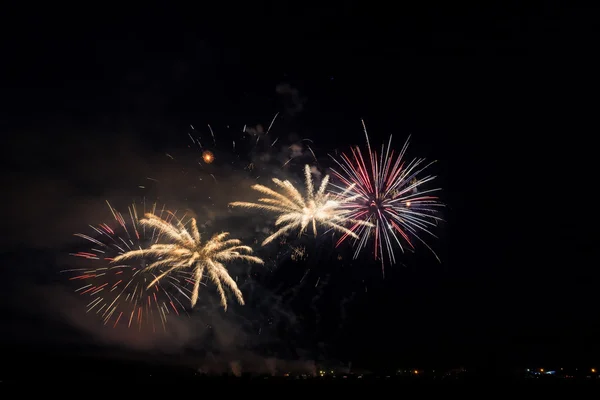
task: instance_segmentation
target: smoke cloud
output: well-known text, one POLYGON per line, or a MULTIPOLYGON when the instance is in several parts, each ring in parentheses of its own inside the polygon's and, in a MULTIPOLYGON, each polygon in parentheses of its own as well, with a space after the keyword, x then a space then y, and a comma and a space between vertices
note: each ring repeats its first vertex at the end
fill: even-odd
MULTIPOLYGON (((47 140, 40 136, 35 146, 30 146, 31 137, 23 137, 20 147, 31 153, 25 162, 16 157, 11 159, 18 172, 6 179, 12 190, 6 194, 9 206, 1 209, 2 219, 10 223, 4 245, 18 258, 23 252, 40 251, 39 259, 29 260, 25 271, 8 260, 3 263, 11 276, 12 291, 22 299, 12 315, 27 314, 33 319, 65 324, 80 333, 66 336, 48 333, 43 340, 54 347, 88 343, 118 349, 127 349, 157 356, 178 356, 178 362, 197 367, 206 372, 226 372, 238 375, 248 372, 275 374, 287 372, 315 373, 315 366, 301 346, 289 345, 298 337, 299 321, 286 303, 276 293, 277 288, 262 280, 279 262, 276 256, 258 248, 257 243, 273 231, 263 216, 245 214, 231 209, 227 203, 237 199, 255 200, 256 194, 249 187, 258 182, 269 185, 272 177, 301 181, 302 175, 297 173, 314 158, 304 142, 293 134, 272 129, 268 135, 260 125, 234 134, 224 134, 215 127, 216 146, 212 145, 208 132, 192 130, 192 138, 202 136, 202 144, 215 153, 215 161, 209 165, 201 162, 201 149, 195 140, 164 153, 155 150, 141 138, 137 140, 132 136, 123 137, 85 132, 77 139, 53 137, 63 142, 59 154, 46 154, 47 140), (71 248, 82 245, 81 239, 72 235, 77 232, 91 233, 87 224, 97 224, 112 219, 106 201, 124 213, 131 202, 164 205, 169 209, 197 216, 200 229, 206 234, 228 231, 254 247, 267 263, 254 279, 247 265, 232 266, 231 272, 247 298, 247 307, 231 305, 229 311, 223 312, 209 287, 203 287, 199 307, 188 316, 170 317, 166 332, 159 326, 148 326, 138 329, 104 323, 95 312, 86 313, 85 298, 74 293, 65 276, 59 273, 62 269, 85 267, 86 261, 68 256, 71 248)), ((16 320, 3 327, 4 334, 24 340, 42 340, 31 332, 32 327, 16 320)), ((299 102, 297 92, 286 87, 277 89, 299 102)), ((320 176, 318 169, 312 169, 313 174, 320 176)), ((297 113, 302 105, 294 105, 297 113)))

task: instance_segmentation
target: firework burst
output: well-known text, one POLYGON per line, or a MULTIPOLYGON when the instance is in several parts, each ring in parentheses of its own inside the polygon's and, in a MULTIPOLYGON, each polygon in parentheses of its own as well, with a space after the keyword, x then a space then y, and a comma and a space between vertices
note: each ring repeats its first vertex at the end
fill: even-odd
MULTIPOLYGON (((161 270, 151 272, 146 270, 146 259, 140 258, 134 262, 114 264, 114 260, 123 254, 133 250, 147 247, 159 239, 159 232, 155 229, 142 226, 138 217, 138 206, 132 204, 128 209, 128 213, 124 215, 107 203, 114 219, 111 223, 104 223, 91 227, 94 232, 89 235, 78 233, 74 235, 84 239, 92 244, 91 249, 70 254, 90 261, 90 268, 67 270, 63 272, 76 274, 69 280, 82 283, 74 292, 91 299, 86 308, 88 313, 94 312, 102 318, 105 325, 110 323, 115 329, 119 323, 137 327, 150 326, 154 332, 159 324, 166 330, 167 316, 172 315, 179 315, 186 312, 179 298, 182 296, 188 298, 192 293, 188 286, 195 284, 187 270, 172 275, 160 284, 148 289, 148 284, 154 280, 161 270)), ((152 213, 166 214, 165 209, 157 210, 157 204, 151 206, 152 213)), ((175 214, 168 214, 166 218, 171 218, 175 214)), ((146 212, 144 203, 142 212, 146 212)))
POLYGON ((439 202, 437 197, 430 194, 442 189, 420 189, 427 183, 435 179, 433 175, 420 176, 432 163, 425 163, 425 159, 414 159, 408 163, 403 159, 409 144, 408 139, 397 157, 391 147, 391 135, 387 147, 382 144, 382 151, 379 156, 371 148, 367 131, 363 120, 363 126, 367 144, 366 157, 359 147, 351 148, 351 155, 341 154, 341 160, 331 157, 338 166, 339 170, 332 169, 333 176, 340 181, 341 185, 332 184, 343 196, 349 196, 350 200, 343 202, 341 206, 346 210, 348 218, 361 221, 371 221, 371 225, 360 224, 356 223, 348 229, 355 235, 346 234, 339 239, 338 246, 349 236, 353 236, 356 247, 354 258, 367 246, 370 237, 374 237, 374 257, 381 260, 383 270, 385 258, 393 265, 396 261, 393 251, 397 245, 403 252, 406 246, 413 249, 413 238, 423 243, 439 259, 433 250, 419 235, 423 232, 435 237, 431 230, 442 219, 438 216, 439 208, 444 205, 439 202))
POLYGON ((202 152, 202 157, 203 161, 207 164, 211 164, 214 160, 214 155, 211 151, 207 150, 206 150, 202 152))
POLYGON ((231 202, 230 206, 250 209, 263 210, 277 213, 279 216, 275 223, 276 226, 284 225, 282 227, 263 241, 263 246, 292 230, 299 229, 299 235, 305 232, 310 224, 316 237, 317 233, 317 225, 321 225, 327 228, 358 239, 358 235, 344 226, 348 223, 353 223, 359 226, 370 225, 369 221, 355 220, 347 217, 346 213, 342 207, 343 204, 354 201, 358 194, 354 195, 347 194, 354 188, 350 186, 338 196, 326 191, 329 180, 329 175, 325 176, 316 192, 314 186, 309 165, 305 165, 305 175, 306 197, 302 196, 298 189, 289 181, 281 181, 275 178, 271 179, 280 188, 280 193, 263 185, 252 185, 253 189, 269 197, 258 199, 258 203, 242 202, 231 202))
POLYGON ((236 283, 231 277, 223 263, 234 261, 245 261, 262 264, 262 259, 251 255, 252 249, 248 246, 241 245, 240 239, 227 239, 229 233, 225 232, 215 235, 209 240, 203 243, 194 218, 190 218, 187 223, 183 223, 181 219, 174 218, 175 224, 171 223, 152 213, 147 213, 144 219, 140 220, 141 225, 159 231, 162 237, 173 243, 166 244, 156 243, 146 249, 131 250, 115 258, 112 263, 117 263, 145 257, 150 257, 156 260, 145 268, 150 271, 164 268, 165 270, 156 276, 148 285, 148 290, 173 272, 190 270, 194 284, 190 301, 192 307, 197 303, 199 287, 205 272, 215 285, 220 295, 222 307, 227 310, 227 298, 224 290, 224 286, 228 287, 234 294, 240 304, 244 304, 243 296, 236 283))

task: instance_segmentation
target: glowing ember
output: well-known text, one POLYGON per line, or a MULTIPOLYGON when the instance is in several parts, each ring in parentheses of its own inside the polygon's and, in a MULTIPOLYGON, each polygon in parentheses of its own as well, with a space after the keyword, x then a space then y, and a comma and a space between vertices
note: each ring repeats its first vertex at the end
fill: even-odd
POLYGON ((212 163, 214 161, 214 157, 213 153, 207 150, 202 153, 202 155, 203 161, 208 164, 212 163))

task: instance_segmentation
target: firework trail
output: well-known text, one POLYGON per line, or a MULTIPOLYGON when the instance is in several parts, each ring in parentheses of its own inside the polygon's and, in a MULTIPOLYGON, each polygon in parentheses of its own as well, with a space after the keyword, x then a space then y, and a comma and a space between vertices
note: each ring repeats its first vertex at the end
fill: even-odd
MULTIPOLYGON (((304 142, 312 142, 312 140, 305 138, 288 143, 278 136, 273 136, 273 130, 280 113, 276 113, 266 128, 261 124, 254 126, 244 125, 239 135, 227 125, 227 130, 220 141, 218 136, 209 125, 209 129, 205 134, 205 138, 201 140, 202 132, 198 131, 192 124, 188 136, 194 146, 200 150, 201 158, 194 164, 199 164, 201 169, 215 172, 227 163, 252 173, 257 180, 261 173, 271 172, 275 166, 284 168, 294 160, 298 161, 300 158, 311 157, 316 161, 316 157, 311 147, 304 142), (219 164, 211 167, 213 163, 219 164), (207 135, 210 134, 210 141, 207 135)), ((170 154, 166 155, 173 158, 170 154)))
POLYGON ((148 286, 148 290, 175 271, 191 270, 194 285, 190 301, 192 307, 197 303, 199 286, 205 272, 215 285, 220 295, 222 307, 227 311, 227 300, 223 285, 228 287, 235 295, 240 304, 244 304, 243 296, 236 283, 229 274, 223 263, 234 261, 247 261, 263 265, 262 259, 242 253, 252 254, 252 250, 249 246, 245 246, 237 239, 227 239, 229 233, 225 232, 215 235, 205 243, 202 243, 200 234, 197 227, 195 218, 191 218, 184 224, 180 218, 174 218, 175 224, 151 213, 147 213, 144 219, 139 220, 142 226, 155 229, 165 238, 172 242, 168 244, 154 244, 147 249, 132 250, 120 255, 114 259, 112 263, 117 263, 145 257, 150 257, 156 260, 145 268, 150 271, 165 267, 165 270, 156 276, 148 286), (185 225, 189 225, 189 229, 185 225))
MULTIPOLYGON (((148 324, 155 332, 158 318, 164 330, 166 330, 167 317, 171 314, 179 315, 186 312, 178 297, 183 296, 189 299, 191 292, 187 286, 194 283, 191 279, 189 271, 182 271, 172 275, 160 285, 148 289, 148 284, 156 278, 156 274, 145 270, 146 260, 142 258, 135 262, 112 264, 118 256, 133 250, 147 247, 159 239, 159 233, 155 229, 142 226, 138 218, 138 207, 135 203, 128 207, 128 213, 124 215, 115 209, 107 202, 114 219, 112 224, 103 223, 97 226, 90 226, 93 231, 92 236, 79 233, 74 235, 85 239, 93 245, 89 250, 70 254, 88 260, 92 263, 102 265, 88 268, 62 271, 76 274, 69 279, 83 284, 74 291, 80 295, 89 297, 90 301, 87 305, 87 312, 94 312, 102 317, 105 325, 110 322, 116 328, 120 321, 128 326, 137 325, 139 329, 148 324)), ((162 215, 166 210, 157 210, 157 204, 152 204, 151 211, 162 215)), ((144 201, 142 213, 146 211, 146 205, 144 201)), ((156 273, 163 273, 159 268, 156 273)))
POLYGON ((340 181, 341 185, 332 184, 333 187, 350 198, 341 204, 350 219, 372 222, 373 225, 355 224, 348 229, 355 235, 346 234, 339 239, 338 246, 349 236, 353 236, 356 247, 354 258, 368 245, 370 236, 374 236, 374 257, 381 260, 383 270, 386 257, 391 264, 395 264, 394 248, 396 244, 404 252, 403 240, 410 248, 414 248, 410 238, 415 238, 426 246, 439 259, 428 244, 419 236, 422 231, 435 237, 431 230, 442 219, 436 215, 443 204, 439 202, 437 197, 430 194, 442 189, 420 190, 423 185, 434 180, 435 176, 428 175, 424 177, 419 176, 434 162, 426 164, 424 159, 414 159, 406 164, 404 156, 409 144, 408 139, 397 157, 391 147, 391 135, 387 147, 382 144, 382 151, 379 156, 371 148, 367 131, 363 120, 363 126, 367 144, 366 157, 358 146, 351 149, 351 155, 341 154, 341 160, 331 157, 339 167, 339 171, 332 169, 332 174, 340 181))
POLYGON ((349 219, 341 206, 345 203, 354 201, 358 195, 347 195, 354 187, 349 187, 338 196, 331 196, 331 193, 325 193, 329 180, 329 175, 325 176, 316 192, 314 187, 309 165, 305 165, 305 176, 306 194, 305 198, 289 181, 282 181, 273 177, 273 182, 278 186, 280 192, 258 184, 252 186, 253 189, 269 197, 258 199, 258 203, 240 202, 231 202, 230 206, 250 209, 263 210, 277 213, 279 216, 275 223, 276 226, 284 225, 282 227, 263 241, 263 246, 292 230, 299 229, 299 235, 305 232, 309 224, 312 226, 313 234, 317 236, 317 223, 333 230, 358 239, 358 235, 342 225, 349 223, 353 223, 360 226, 371 224, 367 221, 349 219))

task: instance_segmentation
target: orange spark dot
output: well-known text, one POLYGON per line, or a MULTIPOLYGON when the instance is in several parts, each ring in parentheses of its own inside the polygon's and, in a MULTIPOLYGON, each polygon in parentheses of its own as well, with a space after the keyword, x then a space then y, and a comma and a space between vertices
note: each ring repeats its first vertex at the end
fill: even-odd
POLYGON ((202 153, 202 155, 203 161, 208 164, 212 163, 214 161, 214 157, 213 153, 207 150, 202 153))

